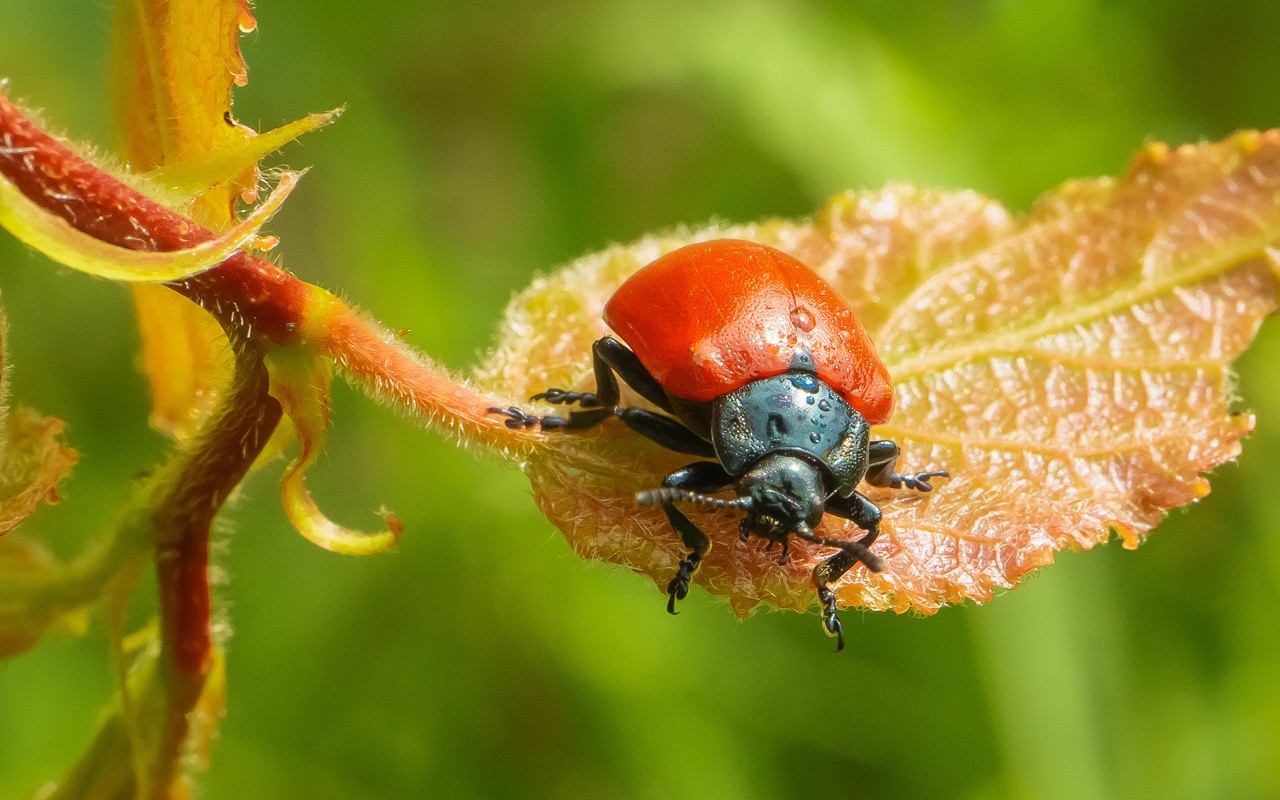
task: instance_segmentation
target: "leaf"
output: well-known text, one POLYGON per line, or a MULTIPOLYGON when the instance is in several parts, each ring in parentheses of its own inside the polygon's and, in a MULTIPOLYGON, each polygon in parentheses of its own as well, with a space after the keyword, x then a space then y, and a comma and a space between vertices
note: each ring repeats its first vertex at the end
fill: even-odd
MULTIPOLYGON (((238 43, 239 34, 257 28, 246 0, 215 0, 209 3, 192 0, 120 0, 116 3, 111 80, 118 146, 135 170, 148 170, 243 146, 256 135, 251 129, 235 123, 230 116, 233 87, 247 84, 247 71, 238 43)), ((234 218, 233 200, 257 185, 256 161, 204 198, 200 222, 213 226, 234 218)))
POLYGON ((20 654, 34 647, 46 632, 56 629, 78 634, 85 632, 91 600, 67 603, 46 593, 43 588, 57 581, 64 568, 40 543, 15 535, 0 539, 0 660, 20 654))
MULTIPOLYGON (((11 412, 8 406, 8 385, 9 369, 5 352, 6 323, 0 311, 0 537, 12 531, 43 502, 55 503, 58 499, 56 487, 78 460, 76 453, 61 442, 64 425, 61 420, 45 417, 29 409, 18 407, 11 412)), ((43 558, 34 558, 29 562, 35 569, 43 558)))
POLYGON ((36 542, 7 535, 36 510, 41 503, 57 501, 57 486, 77 460, 77 454, 60 441, 64 426, 60 420, 44 417, 28 409, 18 407, 10 414, 7 404, 7 365, 3 363, 4 323, 0 316, 0 659, 26 651, 36 644, 45 631, 58 626, 77 631, 83 629, 85 599, 68 599, 46 589, 60 574, 61 568, 50 552, 36 542))
POLYGON ((169 199, 187 202, 193 201, 223 183, 233 180, 271 153, 303 134, 327 125, 343 112, 340 108, 329 112, 313 114, 220 150, 208 152, 150 170, 142 176, 169 189, 169 199))
POLYGON ((215 407, 223 389, 230 380, 232 363, 225 334, 216 320, 185 298, 175 294, 166 286, 151 284, 135 284, 131 287, 137 315, 141 342, 140 366, 150 385, 152 408, 149 422, 155 429, 180 441, 189 441, 200 429, 202 424, 215 407))
POLYGON ((16 528, 21 521, 32 514, 41 503, 57 501, 56 487, 78 460, 78 455, 61 441, 64 426, 61 420, 45 417, 29 409, 19 407, 4 418, 4 449, 0 457, 0 537, 16 528))
MULTIPOLYGON (((1043 197, 1026 219, 1018 220, 992 201, 969 192, 932 192, 899 185, 836 197, 810 222, 777 221, 672 234, 588 257, 535 284, 512 302, 495 351, 477 371, 478 385, 516 402, 549 386, 589 389, 593 382, 588 354, 592 341, 609 332, 599 317, 605 301, 626 276, 663 253, 690 242, 720 237, 750 238, 793 253, 838 287, 871 333, 896 383, 897 411, 874 435, 902 444, 901 471, 947 469, 953 475, 930 494, 867 489, 885 511, 884 533, 874 548, 887 567, 878 575, 860 566, 846 575, 836 591, 842 605, 931 613, 947 603, 988 600, 1065 549, 1091 549, 1116 531, 1131 548, 1172 508, 1200 499, 1209 491, 1203 473, 1237 456, 1253 417, 1234 413, 1230 366, 1276 306, 1276 257, 1268 248, 1280 237, 1280 132, 1239 134, 1221 143, 1177 148, 1149 145, 1122 179, 1072 182, 1043 197)), ((583 556, 611 560, 652 576, 661 588, 674 574, 683 549, 659 510, 635 508, 633 496, 690 460, 649 444, 614 420, 585 435, 545 433, 524 464, 541 508, 583 556)), ((798 542, 785 568, 756 540, 741 542, 732 512, 687 510, 715 542, 696 579, 745 616, 759 603, 803 610, 814 600, 809 571, 824 551, 798 542)), ((821 527, 842 538, 857 535, 851 524, 828 516, 821 527)))
POLYGON ((261 227, 271 218, 297 183, 298 173, 285 172, 271 195, 243 220, 228 228, 224 234, 184 249, 159 252, 132 249, 109 244, 78 230, 61 217, 49 212, 26 197, 18 187, 0 175, 0 224, 20 240, 66 266, 100 277, 129 282, 161 282, 185 279, 217 265, 255 240, 261 227))
POLYGON ((285 469, 281 484, 282 503, 291 523, 310 542, 331 551, 348 555, 369 555, 386 551, 398 542, 400 531, 389 523, 389 530, 373 533, 360 532, 343 527, 329 519, 320 511, 305 484, 305 474, 318 460, 329 423, 329 392, 332 375, 332 361, 303 348, 281 348, 267 354, 266 361, 271 383, 270 393, 279 403, 300 443, 300 453, 285 469))

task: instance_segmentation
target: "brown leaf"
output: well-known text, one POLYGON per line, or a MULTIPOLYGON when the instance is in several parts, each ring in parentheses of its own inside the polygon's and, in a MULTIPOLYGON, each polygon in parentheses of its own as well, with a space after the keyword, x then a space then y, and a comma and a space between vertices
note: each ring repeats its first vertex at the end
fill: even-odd
MULTIPOLYGON (((34 541, 6 536, 44 502, 58 502, 57 485, 77 461, 77 454, 61 442, 64 425, 60 420, 44 417, 28 409, 19 408, 11 412, 3 405, 7 400, 7 378, 0 377, 0 548, 0 659, 22 652, 33 646, 47 629, 56 625, 79 628, 81 621, 74 611, 50 597, 41 589, 59 570, 58 564, 46 549, 34 541)), ((0 376, 4 373, 4 321, 0 314, 0 376)))
MULTIPOLYGON (((1069 183, 1041 199, 1027 219, 1017 221, 996 203, 969 192, 933 192, 902 186, 836 197, 810 222, 775 221, 655 237, 584 259, 534 285, 512 302, 496 349, 476 373, 480 386, 517 400, 548 387, 591 388, 590 343, 609 332, 599 318, 604 303, 624 278, 659 255, 690 242, 721 237, 753 239, 793 253, 840 289, 871 333, 896 385, 897 411, 874 435, 901 443, 900 471, 950 470, 933 494, 867 489, 885 511, 884 534, 874 548, 888 568, 878 575, 858 566, 838 586, 841 604, 931 613, 942 605, 968 599, 983 602, 1068 548, 1089 549, 1116 531, 1132 547, 1172 508, 1202 498, 1209 490, 1202 473, 1235 457, 1253 418, 1232 413, 1231 365, 1276 305, 1275 261, 1267 249, 1280 235, 1280 132, 1241 134, 1211 146, 1147 147, 1124 178, 1069 183)), ((622 563, 666 586, 684 549, 659 510, 635 508, 632 496, 691 459, 663 451, 612 421, 585 435, 547 434, 525 464, 541 508, 583 555, 622 563)), ((716 543, 696 579, 744 615, 760 604, 806 609, 814 597, 809 572, 824 551, 798 542, 785 568, 756 540, 739 542, 732 512, 688 511, 716 543)), ((852 524, 828 516, 822 527, 830 534, 853 537, 852 524)))

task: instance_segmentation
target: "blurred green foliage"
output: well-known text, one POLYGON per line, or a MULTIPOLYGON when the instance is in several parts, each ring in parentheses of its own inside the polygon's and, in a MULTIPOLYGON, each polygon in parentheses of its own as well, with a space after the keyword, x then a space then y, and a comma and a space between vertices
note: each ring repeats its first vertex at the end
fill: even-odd
MULTIPOLYGON (((220 536, 221 602, 229 626, 230 707, 205 785, 208 798, 784 798, 804 796, 922 798, 1280 798, 1280 638, 1272 609, 1280 589, 1280 508, 1270 500, 1280 448, 1280 332, 1270 323, 1241 365, 1243 405, 1260 416, 1239 465, 1219 469, 1210 498, 1170 518, 1136 554, 1113 545, 1061 561, 986 607, 947 609, 930 619, 846 612, 851 647, 837 658, 814 616, 762 614, 744 624, 698 589, 673 620, 653 584, 613 567, 581 562, 536 510, 518 471, 473 458, 350 391, 338 391, 333 435, 312 487, 335 518, 369 526, 385 501, 407 524, 398 552, 362 560, 321 552, 290 531, 276 497, 277 466, 249 479, 220 536)), ((1145 139, 1191 141, 1280 124, 1280 5, 1271 0, 1090 2, 632 2, 260 0, 260 31, 244 38, 252 82, 237 95, 236 116, 260 129, 343 104, 342 121, 285 152, 282 163, 315 166, 273 227, 285 267, 360 304, 425 351, 460 369, 486 346, 504 302, 535 274, 589 251, 679 223, 807 215, 833 192, 896 180, 981 190, 1020 210, 1064 178, 1118 173, 1145 139)), ((130 307, 123 287, 69 273, 0 236, 14 399, 65 419, 83 458, 58 507, 42 510, 24 529, 71 555, 103 531, 138 473, 156 462, 166 444, 149 428, 130 307)), ((0 798, 25 798, 74 761, 114 683, 101 619, 82 640, 54 634, 34 652, 0 664, 0 798)), ((0 14, 0 76, 71 137, 106 144, 107 4, 68 0, 8 0, 0 14)))

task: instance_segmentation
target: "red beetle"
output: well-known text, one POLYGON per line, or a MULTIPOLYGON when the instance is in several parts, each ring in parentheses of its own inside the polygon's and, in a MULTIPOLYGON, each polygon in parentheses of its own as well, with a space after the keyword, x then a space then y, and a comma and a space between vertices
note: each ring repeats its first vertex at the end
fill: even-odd
POLYGON ((878 535, 881 511, 855 488, 862 479, 875 486, 931 491, 930 478, 948 475, 940 470, 905 476, 894 471, 900 448, 890 440, 870 441, 870 425, 886 421, 893 407, 892 383, 870 339, 840 295, 803 263, 776 249, 748 241, 715 240, 682 247, 643 267, 623 284, 605 306, 604 319, 623 341, 604 336, 592 346, 597 391, 588 393, 549 388, 530 399, 580 406, 566 417, 530 415, 516 407, 490 410, 507 416, 507 426, 579 432, 616 415, 631 429, 671 450, 704 458, 670 474, 659 489, 639 492, 637 503, 661 506, 689 551, 668 587, 668 611, 687 595, 691 578, 711 542, 674 504, 684 502, 745 511, 740 527, 743 541, 753 535, 781 545, 781 563, 786 563, 790 535, 838 550, 813 568, 825 630, 844 644, 832 584, 860 560, 875 572, 884 568, 869 548, 878 535), (826 512, 851 520, 867 533, 855 541, 829 538, 813 532, 826 512), (621 406, 618 377, 662 412, 621 406), (709 496, 732 485, 738 496, 732 501, 709 496))

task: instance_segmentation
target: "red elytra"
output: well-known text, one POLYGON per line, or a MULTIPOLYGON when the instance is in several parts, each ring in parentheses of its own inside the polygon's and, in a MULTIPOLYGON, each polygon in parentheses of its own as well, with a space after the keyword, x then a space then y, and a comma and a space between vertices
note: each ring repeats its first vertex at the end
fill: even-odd
POLYGON ((787 372, 797 351, 806 351, 813 357, 818 377, 838 392, 872 425, 887 421, 893 409, 892 383, 868 335, 837 291, 799 260, 777 249, 749 241, 725 239, 694 244, 672 251, 639 270, 621 285, 604 308, 604 321, 620 336, 659 383, 674 396, 697 402, 708 402, 750 382, 787 372))

